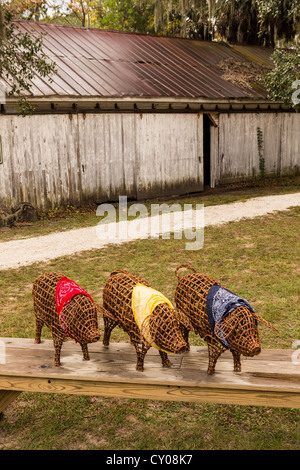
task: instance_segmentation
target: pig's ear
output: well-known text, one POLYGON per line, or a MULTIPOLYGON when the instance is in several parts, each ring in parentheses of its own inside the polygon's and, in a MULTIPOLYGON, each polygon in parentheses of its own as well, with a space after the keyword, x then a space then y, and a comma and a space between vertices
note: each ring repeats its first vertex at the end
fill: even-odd
POLYGON ((273 329, 277 332, 279 332, 277 328, 269 322, 264 319, 258 315, 254 312, 251 312, 254 317, 257 321, 262 323, 271 329, 273 329))
POLYGON ((190 320, 182 311, 177 309, 176 311, 178 316, 179 322, 182 325, 189 331, 194 331, 194 329, 190 320))

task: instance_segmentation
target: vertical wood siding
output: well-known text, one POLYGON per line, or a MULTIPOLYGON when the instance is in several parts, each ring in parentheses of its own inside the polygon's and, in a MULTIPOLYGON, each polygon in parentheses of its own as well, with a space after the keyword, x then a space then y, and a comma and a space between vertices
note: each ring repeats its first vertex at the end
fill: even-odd
POLYGON ((263 141, 262 156, 264 160, 264 167, 265 175, 278 175, 299 174, 300 164, 300 136, 299 132, 300 124, 300 114, 296 113, 288 113, 256 114, 220 114, 219 119, 219 141, 218 160, 216 164, 216 179, 219 183, 229 181, 236 181, 240 178, 247 178, 261 175, 260 161, 258 147, 257 130, 260 129, 263 141))
MULTIPOLYGON (((2 140, 3 161, 0 165, 0 202, 8 205, 27 200, 39 208, 47 208, 66 203, 80 203, 91 200, 96 201, 117 200, 119 195, 140 199, 146 197, 201 191, 203 187, 203 116, 196 114, 106 114, 48 115, 25 117, 0 115, 0 133, 2 140)), ((300 136, 299 132, 300 114, 296 113, 244 114, 220 114, 215 127, 211 128, 211 177, 212 185, 260 175, 260 167, 257 136, 257 128, 262 131, 264 167, 265 174, 298 174, 300 166, 300 136)))
POLYGON ((173 120, 172 115, 160 114, 144 114, 137 118, 137 142, 138 162, 137 169, 138 197, 175 194, 179 192, 190 192, 203 190, 203 115, 178 115, 173 120))
POLYGON ((156 195, 174 194, 180 192, 199 191, 203 189, 202 165, 199 160, 203 153, 202 144, 202 115, 161 114, 140 114, 36 115, 24 118, 19 116, 0 116, 0 134, 2 138, 3 162, 0 166, 0 202, 10 205, 22 201, 28 201, 40 208, 47 208, 66 203, 81 203, 88 200, 101 201, 117 199, 120 194, 139 198, 156 195))

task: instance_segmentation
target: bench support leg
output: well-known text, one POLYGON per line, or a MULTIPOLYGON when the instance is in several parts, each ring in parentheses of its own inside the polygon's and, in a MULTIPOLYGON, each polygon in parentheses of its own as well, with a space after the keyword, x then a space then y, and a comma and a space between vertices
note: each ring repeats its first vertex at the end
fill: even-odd
POLYGON ((18 397, 20 393, 23 393, 21 391, 1 390, 0 391, 0 419, 2 418, 3 412, 9 405, 11 403, 18 397))

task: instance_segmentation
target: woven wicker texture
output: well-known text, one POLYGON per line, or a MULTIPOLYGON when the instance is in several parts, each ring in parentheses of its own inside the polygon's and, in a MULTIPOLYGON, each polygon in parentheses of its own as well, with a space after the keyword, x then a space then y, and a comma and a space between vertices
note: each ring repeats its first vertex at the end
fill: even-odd
POLYGON ((103 344, 108 347, 112 330, 118 325, 128 334, 131 342, 135 347, 137 355, 137 362, 136 369, 140 371, 144 371, 144 358, 149 348, 155 343, 159 350, 163 366, 169 367, 171 364, 167 356, 167 352, 180 353, 187 349, 188 345, 183 339, 181 327, 184 323, 186 329, 190 329, 190 322, 182 315, 174 309, 171 309, 167 304, 163 303, 156 306, 151 316, 147 317, 147 329, 154 341, 150 343, 143 337, 143 328, 139 329, 135 320, 132 308, 132 293, 134 288, 138 283, 146 286, 151 287, 148 282, 132 274, 125 270, 120 270, 112 272, 104 287, 103 294, 103 305, 102 310, 104 322, 104 333, 103 344))
MULTIPOLYGON (((232 311, 221 323, 217 325, 213 334, 209 323, 206 306, 207 298, 208 293, 212 285, 216 283, 215 280, 197 272, 194 268, 188 265, 181 265, 176 268, 175 272, 178 282, 175 292, 175 297, 176 307, 182 310, 189 318, 195 331, 207 342, 209 355, 208 374, 214 374, 216 363, 219 357, 226 349, 221 343, 220 340, 225 337, 230 347, 234 362, 234 371, 241 371, 241 366, 240 357, 242 354, 246 356, 253 356, 259 354, 261 349, 257 325, 257 321, 261 322, 267 326, 277 331, 275 327, 255 313, 244 307, 239 307, 232 311), (180 277, 178 273, 179 270, 185 268, 193 272, 180 277)), ((185 338, 187 340, 188 334, 186 331, 185 338)))
POLYGON ((82 294, 75 295, 63 309, 59 316, 57 310, 55 296, 57 284, 63 276, 60 273, 52 272, 40 276, 35 280, 32 290, 36 323, 36 335, 35 342, 40 344, 41 332, 44 324, 51 330, 55 352, 54 361, 54 366, 59 366, 62 345, 64 340, 69 336, 81 345, 84 360, 89 360, 89 356, 87 344, 100 340, 100 333, 98 329, 97 314, 96 308, 90 298, 82 294), (62 320, 64 329, 60 326, 62 320))

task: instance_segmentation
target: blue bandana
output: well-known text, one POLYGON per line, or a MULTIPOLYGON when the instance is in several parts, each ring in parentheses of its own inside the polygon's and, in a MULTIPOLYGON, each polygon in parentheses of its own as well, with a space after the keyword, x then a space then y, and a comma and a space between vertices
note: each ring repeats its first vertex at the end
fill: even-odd
MULTIPOLYGON (((215 332, 215 328, 216 324, 223 321, 226 316, 238 307, 242 306, 247 308, 254 313, 254 311, 248 301, 240 297, 228 290, 215 283, 210 289, 207 296, 207 311, 209 323, 213 333, 215 332)), ((226 339, 225 334, 223 334, 223 337, 219 338, 218 334, 218 339, 226 348, 231 349, 226 339)))

